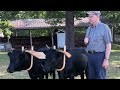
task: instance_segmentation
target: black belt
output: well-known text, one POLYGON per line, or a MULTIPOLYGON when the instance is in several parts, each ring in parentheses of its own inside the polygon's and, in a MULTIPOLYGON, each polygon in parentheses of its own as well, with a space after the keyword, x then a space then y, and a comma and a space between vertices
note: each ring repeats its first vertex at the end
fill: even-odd
POLYGON ((91 51, 88 51, 88 53, 96 54, 97 53, 104 53, 102 52, 91 51))

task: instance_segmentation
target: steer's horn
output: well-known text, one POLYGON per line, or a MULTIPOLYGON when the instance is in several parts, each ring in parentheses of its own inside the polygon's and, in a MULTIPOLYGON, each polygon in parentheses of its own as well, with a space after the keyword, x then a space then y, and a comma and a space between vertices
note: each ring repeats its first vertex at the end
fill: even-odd
POLYGON ((9 48, 11 49, 7 52, 11 52, 15 49, 13 48, 9 48))
POLYGON ((46 46, 49 50, 51 48, 46 44, 46 46))
POLYGON ((12 51, 15 49, 13 48, 9 49, 12 51))
POLYGON ((15 48, 10 48, 11 51, 15 50, 13 49, 15 48))
POLYGON ((64 54, 69 58, 71 58, 72 55, 68 52, 67 51, 57 50, 60 52, 64 54))

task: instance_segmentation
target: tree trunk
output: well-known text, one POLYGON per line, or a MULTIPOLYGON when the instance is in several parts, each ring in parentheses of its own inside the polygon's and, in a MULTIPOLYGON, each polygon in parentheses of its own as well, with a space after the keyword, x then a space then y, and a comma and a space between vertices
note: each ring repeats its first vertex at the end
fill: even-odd
POLYGON ((69 49, 76 47, 75 46, 75 42, 74 35, 75 37, 74 28, 74 11, 66 11, 66 48, 69 49))
POLYGON ((29 34, 30 40, 30 46, 32 47, 33 46, 32 37, 32 32, 33 31, 29 30, 29 34))
POLYGON ((113 45, 115 42, 115 28, 116 27, 112 26, 112 30, 113 38, 113 45))
POLYGON ((7 38, 7 43, 10 43, 8 36, 7 38))

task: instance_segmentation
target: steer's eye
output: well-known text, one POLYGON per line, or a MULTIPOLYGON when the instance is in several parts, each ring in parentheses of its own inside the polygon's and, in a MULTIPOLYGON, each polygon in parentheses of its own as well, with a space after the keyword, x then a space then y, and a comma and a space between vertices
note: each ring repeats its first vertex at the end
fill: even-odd
POLYGON ((53 65, 55 61, 55 59, 52 59, 51 62, 53 65))
POLYGON ((42 65, 44 66, 45 64, 44 60, 41 64, 42 65))
POLYGON ((8 56, 10 57, 12 53, 10 52, 8 52, 8 56))
POLYGON ((20 62, 24 60, 20 59, 19 62, 20 60, 20 62))

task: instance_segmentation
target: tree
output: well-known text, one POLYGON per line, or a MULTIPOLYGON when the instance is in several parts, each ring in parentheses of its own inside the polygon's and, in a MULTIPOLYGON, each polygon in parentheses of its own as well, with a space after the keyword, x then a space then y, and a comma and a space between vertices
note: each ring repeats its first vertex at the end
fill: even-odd
POLYGON ((46 15, 46 11, 19 11, 18 15, 17 13, 15 17, 17 19, 33 19, 44 18, 46 15))
MULTIPOLYGON (((77 15, 78 13, 78 12, 70 11, 47 11, 46 18, 46 22, 47 20, 50 24, 54 25, 58 25, 57 24, 65 22, 66 26, 65 30, 66 32, 66 48, 69 49, 76 47, 75 46, 75 42, 74 38, 75 40, 74 35, 75 35, 74 28, 74 13, 76 13, 77 15)), ((79 14, 79 15, 81 14, 79 13, 79 14)), ((79 17, 78 15, 77 16, 79 17)))
POLYGON ((66 48, 69 49, 74 48, 75 47, 75 43, 74 36, 75 35, 74 30, 74 11, 66 11, 66 48))
POLYGON ((4 36, 6 36, 8 40, 7 43, 9 43, 9 40, 12 34, 12 31, 11 30, 13 26, 11 25, 9 20, 5 20, 5 21, 0 20, 0 31, 4 33, 4 36))
MULTIPOLYGON (((67 25, 66 30, 66 35, 69 37, 67 33, 71 33, 72 32, 73 35, 74 33, 73 31, 75 30, 71 31, 71 32, 69 31, 73 29, 70 29, 68 31, 68 27, 70 28, 69 24, 68 26, 67 23, 70 23, 70 20, 67 21, 66 17, 67 15, 66 16, 67 12, 65 11, 0 11, 1 20, 7 20, 22 19, 32 19, 43 18, 47 20, 45 21, 55 26, 66 21, 66 25, 67 25)), ((120 12, 118 11, 100 11, 102 12, 102 16, 104 16, 110 20, 115 23, 118 23, 115 26, 114 30, 116 35, 117 32, 117 34, 120 33, 120 23, 119 25, 120 19, 120 12)), ((74 11, 74 18, 75 18, 86 17, 86 11, 74 11)), ((40 34, 41 32, 44 33, 44 35, 47 35, 48 32, 39 30, 38 31, 34 31, 33 30, 34 36, 42 35, 40 34)), ((21 34, 28 33, 24 31, 25 32, 21 32, 21 34)), ((65 42, 68 42, 70 38, 69 38, 65 40, 67 41, 65 42)), ((73 19, 73 18, 69 18, 69 19, 73 19)), ((70 17, 69 15, 68 17, 70 17)), ((72 28, 72 26, 70 27, 72 28)))
POLYGON ((7 42, 5 45, 5 47, 6 51, 10 51, 12 47, 11 43, 9 42, 10 36, 11 38, 12 32, 10 30, 12 27, 12 25, 11 25, 9 20, 3 20, 5 21, 1 20, 0 21, 0 31, 4 33, 4 36, 6 36, 8 41, 7 42))
POLYGON ((52 25, 56 26, 56 25, 64 22, 65 20, 65 11, 47 11, 45 17, 46 22, 52 25))
POLYGON ((12 20, 16 18, 16 15, 20 12, 18 11, 0 11, 0 16, 1 20, 12 20))
POLYGON ((104 16, 110 20, 110 22, 111 20, 114 25, 110 28, 113 29, 113 43, 117 43, 115 41, 115 35, 118 35, 116 34, 120 35, 120 23, 119 25, 120 19, 120 11, 102 11, 102 16, 104 16))

